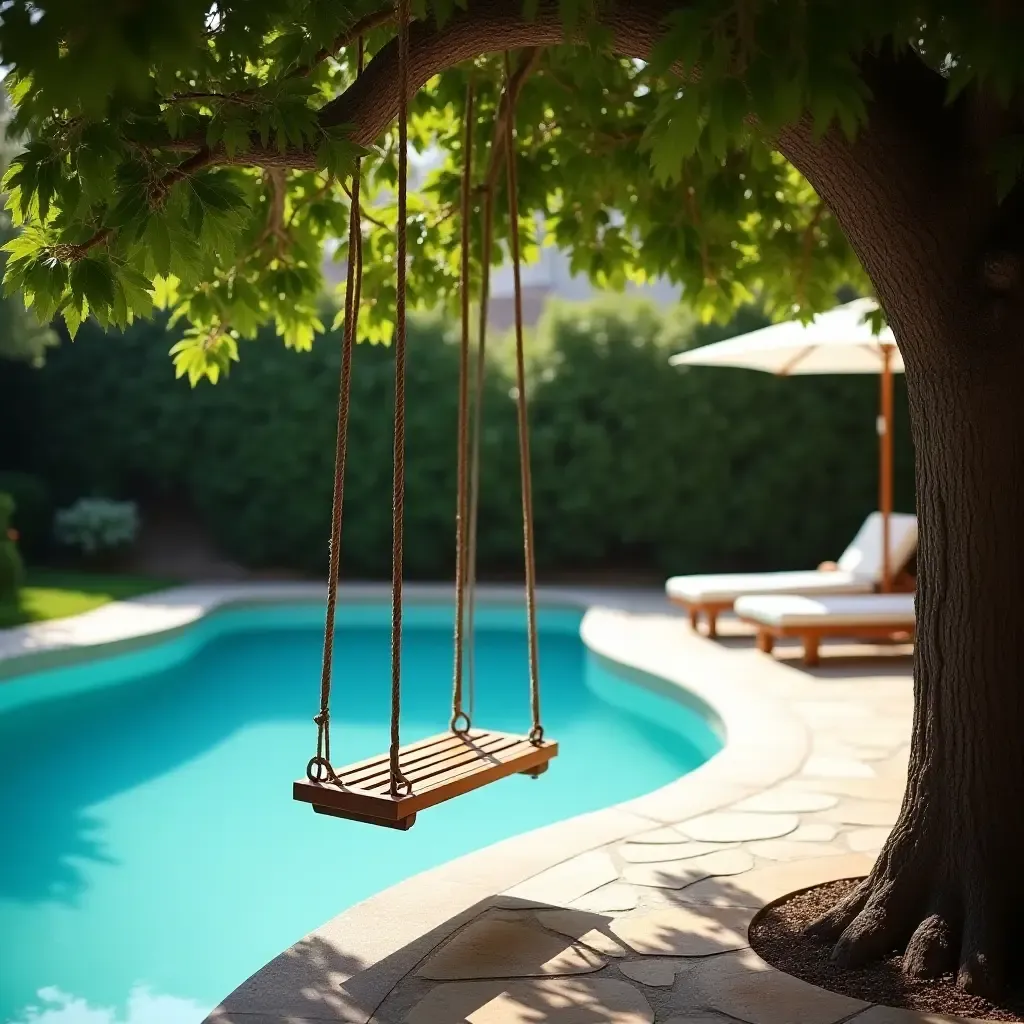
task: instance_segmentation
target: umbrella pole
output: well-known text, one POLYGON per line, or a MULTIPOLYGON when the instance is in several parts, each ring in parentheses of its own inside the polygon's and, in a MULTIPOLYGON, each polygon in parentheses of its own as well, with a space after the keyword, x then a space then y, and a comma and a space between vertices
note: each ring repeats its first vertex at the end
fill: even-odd
POLYGON ((880 510, 882 517, 882 540, 883 552, 882 575, 882 592, 889 592, 892 588, 892 572, 890 548, 890 519, 893 501, 893 446, 892 442, 893 426, 893 400, 892 345, 882 345, 881 414, 879 420, 880 448, 880 510))

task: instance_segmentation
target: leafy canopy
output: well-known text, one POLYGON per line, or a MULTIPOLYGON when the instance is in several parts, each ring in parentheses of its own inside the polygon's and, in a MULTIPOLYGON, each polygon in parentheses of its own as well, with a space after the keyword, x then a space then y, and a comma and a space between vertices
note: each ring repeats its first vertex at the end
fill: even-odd
MULTIPOLYGON (((42 364, 47 350, 58 343, 58 337, 48 323, 41 323, 27 310, 20 294, 0 295, 0 359, 27 363, 37 366, 42 364)), ((11 241, 18 235, 7 212, 0 212, 0 247, 11 241)), ((0 141, 0 167, 6 167, 11 157, 21 147, 0 141)), ((0 125, 5 125, 10 112, 4 100, 4 95, 0 92, 0 125)), ((7 255, 0 250, 0 264, 6 261, 7 255)))
MULTIPOLYGON (((326 115, 356 76, 356 36, 362 35, 368 59, 393 62, 394 21, 379 0, 182 0, 173 3, 108 5, 101 16, 79 0, 8 0, 0 9, 0 46, 18 134, 30 140, 5 177, 10 214, 22 230, 7 246, 5 288, 22 294, 42 322, 60 313, 72 334, 90 313, 104 326, 125 326, 159 305, 190 325, 173 352, 179 375, 216 381, 239 356, 239 343, 270 322, 289 347, 307 349, 324 326, 319 317, 325 247, 344 257, 351 173, 362 156, 365 337, 382 342, 390 338, 394 288, 396 148, 391 130, 364 149, 351 142, 352 128, 326 115)), ((950 95, 979 86, 1005 104, 1017 94, 1024 68, 1019 33, 1003 31, 982 5, 961 0, 664 0, 659 7, 664 32, 647 62, 613 55, 601 16, 611 7, 653 6, 652 0, 508 0, 526 18, 560 17, 573 41, 513 55, 515 78, 522 82, 516 120, 525 255, 537 251, 531 221, 571 256, 573 269, 612 289, 662 274, 681 285, 705 319, 724 316, 757 293, 776 315, 807 315, 830 302, 840 283, 866 284, 834 220, 805 181, 770 145, 778 129, 808 112, 817 130, 856 134, 870 100, 857 63, 866 50, 884 43, 913 47, 948 79, 950 95)), ((410 137, 418 152, 436 157, 410 195, 410 305, 424 307, 452 301, 457 291, 462 118, 468 79, 475 85, 474 181, 493 182, 499 242, 508 231, 496 124, 501 118, 501 55, 483 54, 431 77, 413 104, 410 137)), ((441 34, 496 6, 468 0, 417 0, 413 15, 441 34)), ((1024 147, 1011 135, 992 170, 1005 187, 1019 176, 1024 147)))

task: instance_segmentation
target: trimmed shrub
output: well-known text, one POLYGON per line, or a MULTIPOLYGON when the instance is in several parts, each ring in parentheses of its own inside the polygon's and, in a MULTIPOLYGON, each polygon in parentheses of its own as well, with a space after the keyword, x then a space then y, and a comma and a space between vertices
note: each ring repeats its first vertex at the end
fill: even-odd
POLYGON ((38 475, 14 471, 0 472, 0 491, 9 494, 16 504, 11 526, 19 533, 19 548, 31 562, 41 561, 48 551, 52 532, 52 507, 47 483, 38 475))
POLYGON ((85 497, 79 499, 71 506, 56 512, 54 524, 55 539, 61 545, 71 548, 88 559, 116 554, 126 551, 135 543, 139 528, 139 518, 135 502, 125 501, 120 502, 100 497, 85 497))
POLYGON ((17 534, 11 523, 15 508, 14 499, 8 494, 0 492, 0 602, 7 603, 16 601, 24 576, 24 570, 17 544, 17 534))
MULTIPOLYGON (((697 328, 681 314, 617 297, 588 304, 553 304, 527 344, 538 565, 543 573, 620 569, 658 573, 809 566, 839 554, 877 498, 877 379, 838 376, 779 379, 755 371, 669 367, 671 352, 765 322, 752 310, 731 328, 697 328)), ((173 340, 159 324, 138 324, 122 335, 106 335, 87 323, 73 346, 64 343, 32 377, 34 395, 20 399, 35 427, 32 470, 46 477, 58 502, 95 492, 140 501, 185 497, 225 553, 253 567, 287 568, 318 575, 326 571, 340 344, 337 333, 318 339, 311 352, 289 352, 271 337, 246 346, 240 363, 222 384, 192 390, 174 379, 166 351, 173 340)), ((453 569, 458 350, 454 336, 436 320, 417 320, 409 326, 405 567, 412 578, 447 577, 453 569)), ((393 350, 364 344, 355 350, 342 564, 344 576, 386 578, 390 573, 393 350)), ((485 391, 479 558, 482 576, 522 572, 517 439, 510 339, 493 341, 485 391)), ((904 389, 897 389, 897 506, 912 509, 912 467, 904 389)))

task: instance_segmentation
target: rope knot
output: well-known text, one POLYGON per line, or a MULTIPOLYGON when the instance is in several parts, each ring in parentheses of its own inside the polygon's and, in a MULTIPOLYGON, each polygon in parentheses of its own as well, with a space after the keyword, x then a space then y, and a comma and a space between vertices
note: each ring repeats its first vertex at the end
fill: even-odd
POLYGON ((329 723, 330 715, 328 710, 323 710, 313 717, 313 722, 321 729, 329 723))

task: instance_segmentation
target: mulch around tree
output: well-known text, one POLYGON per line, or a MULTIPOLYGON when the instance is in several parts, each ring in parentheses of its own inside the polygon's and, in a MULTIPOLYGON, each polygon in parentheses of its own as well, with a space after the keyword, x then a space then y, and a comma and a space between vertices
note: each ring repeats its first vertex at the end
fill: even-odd
POLYGON ((785 897, 764 909, 753 921, 749 934, 752 949, 766 962, 779 970, 826 990, 870 1002, 922 1012, 1001 1021, 1024 1021, 1024 984, 1017 982, 998 1005, 960 991, 955 986, 955 975, 951 974, 932 980, 915 980, 902 975, 900 954, 895 951, 888 959, 857 969, 842 969, 829 961, 832 945, 803 935, 804 929, 856 886, 858 879, 831 882, 785 897))

